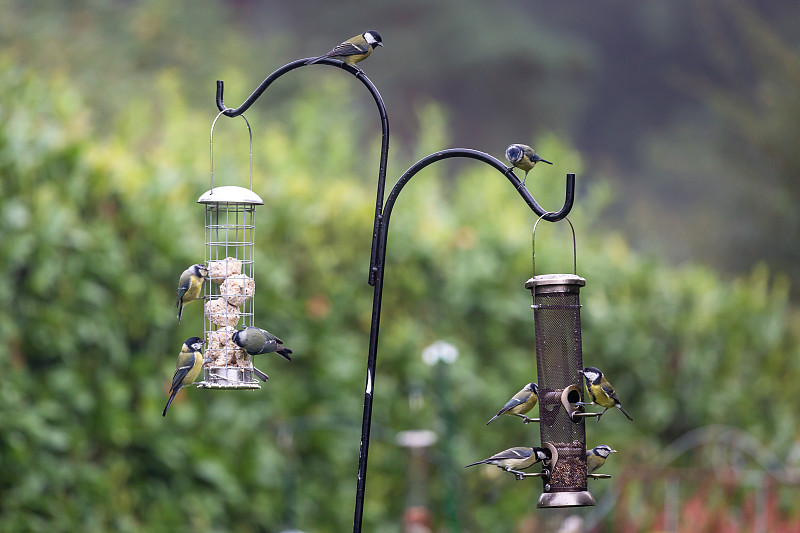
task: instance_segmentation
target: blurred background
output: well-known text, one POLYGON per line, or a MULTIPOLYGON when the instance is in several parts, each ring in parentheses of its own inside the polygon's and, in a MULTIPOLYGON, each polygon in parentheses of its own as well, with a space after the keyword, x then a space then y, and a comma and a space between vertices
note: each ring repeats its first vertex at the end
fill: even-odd
MULTIPOLYGON (((368 92, 338 69, 319 66, 297 70, 272 86, 247 114, 254 131, 255 189, 266 202, 256 213, 256 316, 258 324, 281 336, 296 353, 291 364, 275 357, 260 365, 273 378, 257 393, 183 390, 164 420, 161 416, 180 344, 203 328, 200 303, 187 305, 180 327, 175 318, 175 288, 181 271, 203 258, 203 208, 195 201, 208 187, 208 140, 217 78, 225 81, 225 104, 236 108, 270 72, 295 59, 320 55, 349 36, 372 28, 380 32, 386 45, 361 65, 385 98, 391 124, 388 187, 416 160, 436 150, 458 146, 479 149, 501 158, 508 143, 526 142, 554 166, 538 165, 526 182, 541 205, 553 210, 562 206, 565 173, 577 172, 578 194, 571 218, 577 231, 578 273, 588 280, 581 294, 584 362, 604 369, 636 423, 613 411, 587 426, 588 446, 604 443, 618 450, 603 468, 613 479, 589 481, 598 506, 570 511, 536 510, 539 481, 518 482, 492 466, 462 466, 512 446, 538 444, 538 428, 505 417, 483 426, 509 397, 536 376, 531 300, 523 285, 531 274, 531 229, 536 218, 499 173, 473 162, 439 162, 416 177, 399 199, 390 227, 364 530, 372 532, 417 532, 664 531, 799 531, 800 429, 792 401, 800 394, 797 240, 800 190, 800 5, 787 0, 633 1, 581 2, 501 1, 311 2, 108 0, 51 2, 4 0, 0 20, 0 336, 0 531, 350 531, 352 522, 372 294, 367 279, 381 127, 368 92), (440 339, 459 351, 454 360, 424 362, 422 351, 440 339)), ((217 184, 247 184, 247 136, 241 120, 221 120, 214 133, 217 184)), ((537 230, 537 273, 570 271, 570 235, 561 223, 537 230)))

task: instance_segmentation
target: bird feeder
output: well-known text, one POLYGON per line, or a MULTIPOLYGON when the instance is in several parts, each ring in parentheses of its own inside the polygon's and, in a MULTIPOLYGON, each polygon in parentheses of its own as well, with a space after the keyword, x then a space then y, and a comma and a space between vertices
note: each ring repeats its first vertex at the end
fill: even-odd
POLYGON ((204 340, 206 344, 205 357, 211 361, 204 366, 204 380, 198 384, 198 388, 219 389, 259 389, 260 385, 255 378, 250 356, 231 340, 235 330, 254 325, 255 261, 254 251, 255 207, 263 204, 263 200, 253 190, 252 134, 249 123, 243 115, 250 137, 250 188, 235 186, 214 186, 213 145, 213 128, 222 112, 215 118, 211 128, 211 189, 199 197, 198 203, 205 205, 205 261, 209 271, 205 285, 204 304, 204 340))
POLYGON ((573 274, 535 274, 535 233, 539 218, 533 228, 533 277, 527 281, 525 287, 531 290, 533 302, 539 398, 540 432, 542 445, 553 446, 557 452, 558 461, 543 480, 544 490, 537 503, 537 507, 566 507, 595 505, 595 500, 587 488, 587 476, 585 426, 582 410, 577 404, 582 397, 578 370, 583 368, 579 293, 586 281, 576 274, 574 229, 569 221, 573 237, 573 274))

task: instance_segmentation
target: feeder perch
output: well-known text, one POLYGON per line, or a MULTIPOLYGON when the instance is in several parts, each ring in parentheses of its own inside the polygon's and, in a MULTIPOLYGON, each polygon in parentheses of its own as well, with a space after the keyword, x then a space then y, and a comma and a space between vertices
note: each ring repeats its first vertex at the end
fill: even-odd
POLYGON ((198 384, 198 388, 219 389, 261 389, 254 375, 251 357, 231 340, 233 331, 254 325, 255 265, 254 249, 255 207, 263 204, 263 200, 252 189, 252 135, 249 124, 245 118, 250 136, 250 188, 235 186, 214 186, 213 163, 213 129, 219 114, 212 125, 211 141, 211 189, 199 197, 198 203, 205 205, 205 261, 210 271, 205 286, 204 340, 206 344, 205 358, 212 360, 204 369, 204 380, 198 384))
POLYGON ((553 466, 549 480, 544 480, 544 491, 538 500, 537 507, 566 507, 595 505, 595 499, 587 489, 587 479, 585 425, 583 418, 576 416, 583 408, 576 403, 581 401, 581 390, 575 383, 578 369, 583 369, 579 293, 586 280, 576 275, 574 262, 573 274, 535 275, 535 251, 534 247, 534 275, 524 285, 532 292, 536 343, 537 372, 539 391, 539 410, 541 442, 551 444, 557 452, 557 463, 553 466))

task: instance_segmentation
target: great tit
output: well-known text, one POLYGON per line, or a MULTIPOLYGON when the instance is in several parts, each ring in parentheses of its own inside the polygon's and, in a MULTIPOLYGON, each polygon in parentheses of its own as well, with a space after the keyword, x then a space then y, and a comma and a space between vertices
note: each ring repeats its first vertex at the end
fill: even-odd
POLYGON ((599 469, 605 462, 608 456, 612 453, 616 453, 617 451, 604 444, 601 444, 591 449, 586 452, 587 467, 588 473, 592 473, 599 469))
POLYGON ((497 466, 502 469, 509 472, 514 473, 516 478, 520 479, 526 475, 521 470, 525 469, 542 460, 549 460, 551 456, 550 450, 537 447, 513 447, 502 451, 484 460, 466 465, 465 468, 479 464, 489 464, 497 466))
POLYGON ((203 356, 201 351, 203 343, 202 339, 195 337, 191 337, 185 341, 178 356, 176 367, 170 390, 170 396, 162 414, 165 417, 169 407, 179 391, 179 390, 192 384, 199 374, 203 366, 204 361, 203 356))
POLYGON ((265 330, 252 326, 239 330, 235 331, 232 335, 233 342, 245 350, 250 356, 255 355, 276 352, 286 359, 291 361, 290 355, 293 351, 285 347, 282 340, 265 330))
POLYGON ((609 381, 604 376, 602 372, 596 367, 588 367, 578 371, 584 375, 587 391, 593 402, 576 402, 580 405, 589 405, 593 403, 601 406, 605 408, 598 416, 598 420, 609 408, 616 407, 632 422, 632 418, 622 406, 618 397, 609 381))
POLYGON ((178 313, 177 317, 180 325, 183 306, 187 303, 197 299, 200 295, 203 282, 208 275, 208 268, 203 264, 195 264, 184 271, 180 277, 177 292, 176 306, 178 309, 178 313))
POLYGON ((508 161, 515 167, 526 172, 522 182, 523 186, 529 171, 534 167, 536 163, 541 162, 547 163, 552 165, 553 163, 542 158, 529 146, 522 144, 512 144, 506 149, 505 156, 508 161))
POLYGON ((486 422, 487 425, 503 414, 515 415, 523 418, 526 424, 534 420, 524 415, 524 414, 530 411, 536 404, 538 400, 538 387, 536 383, 529 383, 511 398, 496 415, 486 422))
POLYGON ((315 63, 325 58, 336 59, 340 60, 347 64, 352 66, 368 57, 376 47, 383 46, 381 36, 375 31, 371 30, 359 35, 357 35, 341 43, 325 54, 319 57, 306 61, 306 65, 315 63))

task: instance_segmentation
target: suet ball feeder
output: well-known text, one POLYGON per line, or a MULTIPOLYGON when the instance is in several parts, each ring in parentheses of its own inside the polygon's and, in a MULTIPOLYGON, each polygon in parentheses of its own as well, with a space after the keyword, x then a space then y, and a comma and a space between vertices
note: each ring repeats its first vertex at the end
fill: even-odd
POLYGON ((204 369, 204 380, 198 384, 198 388, 223 389, 259 389, 260 385, 255 378, 250 356, 231 340, 233 331, 254 325, 254 297, 255 291, 254 274, 255 260, 254 253, 255 207, 264 203, 261 197, 252 190, 253 181, 252 133, 249 124, 243 115, 250 137, 250 188, 235 186, 214 186, 213 153, 213 128, 221 113, 215 118, 211 128, 211 189, 199 197, 198 203, 205 205, 205 261, 209 268, 209 278, 205 285, 204 339, 208 347, 206 356, 213 360, 204 369))

